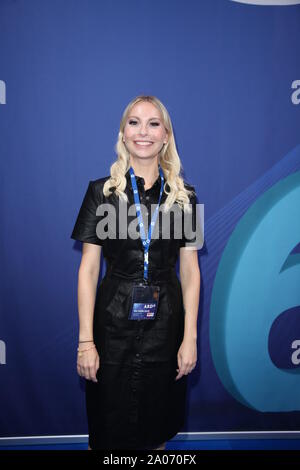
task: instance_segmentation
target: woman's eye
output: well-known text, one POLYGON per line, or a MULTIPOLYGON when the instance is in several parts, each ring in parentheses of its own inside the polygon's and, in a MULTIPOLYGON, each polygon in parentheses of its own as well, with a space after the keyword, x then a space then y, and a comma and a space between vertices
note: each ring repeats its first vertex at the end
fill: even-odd
MULTIPOLYGON (((160 123, 158 122, 152 122, 149 124, 153 127, 161 126, 160 125, 160 123)), ((137 121, 135 120, 129 120, 129 125, 136 125, 137 123, 137 121)))

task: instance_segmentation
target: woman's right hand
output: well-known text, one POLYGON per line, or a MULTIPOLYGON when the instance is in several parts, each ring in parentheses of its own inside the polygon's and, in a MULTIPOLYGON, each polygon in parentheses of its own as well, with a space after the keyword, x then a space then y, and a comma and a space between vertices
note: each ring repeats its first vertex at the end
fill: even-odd
MULTIPOLYGON (((100 359, 96 347, 95 347, 87 351, 84 351, 81 356, 78 353, 77 360, 77 371, 80 376, 88 380, 92 380, 94 382, 98 382, 96 375, 100 365, 100 359)), ((84 349, 86 348, 81 348, 84 349)))

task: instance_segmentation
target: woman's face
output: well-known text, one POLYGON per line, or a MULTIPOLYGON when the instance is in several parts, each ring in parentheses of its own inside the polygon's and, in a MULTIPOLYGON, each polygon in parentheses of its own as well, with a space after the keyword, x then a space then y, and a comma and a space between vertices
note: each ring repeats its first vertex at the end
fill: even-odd
POLYGON ((132 107, 125 124, 123 140, 131 156, 138 158, 148 159, 156 157, 162 148, 163 144, 167 142, 167 132, 164 126, 160 111, 152 103, 144 101, 136 104, 132 107))

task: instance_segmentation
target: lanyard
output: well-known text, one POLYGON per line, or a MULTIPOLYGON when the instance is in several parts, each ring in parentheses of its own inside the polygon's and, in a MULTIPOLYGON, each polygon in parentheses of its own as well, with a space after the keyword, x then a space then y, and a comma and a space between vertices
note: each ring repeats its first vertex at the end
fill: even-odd
POLYGON ((148 237, 146 238, 143 221, 140 208, 140 201, 134 171, 132 167, 129 168, 133 190, 135 204, 140 232, 141 237, 144 250, 144 280, 148 279, 148 252, 152 234, 155 224, 162 195, 163 191, 164 179, 163 172, 160 166, 158 166, 161 179, 161 186, 160 191, 159 200, 152 217, 151 223, 148 230, 148 237))

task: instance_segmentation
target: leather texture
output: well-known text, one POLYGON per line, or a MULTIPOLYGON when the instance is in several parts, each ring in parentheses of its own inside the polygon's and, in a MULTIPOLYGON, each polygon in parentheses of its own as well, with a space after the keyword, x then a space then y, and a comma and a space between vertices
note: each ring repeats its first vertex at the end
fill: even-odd
MULTIPOLYGON (((150 283, 160 286, 160 295, 157 313, 154 320, 129 320, 133 284, 143 280, 143 247, 141 239, 120 239, 120 230, 116 230, 116 239, 99 239, 96 232, 97 225, 103 216, 96 216, 98 205, 109 203, 114 205, 119 225, 118 198, 113 192, 107 199, 101 190, 109 176, 90 181, 85 195, 72 233, 70 238, 83 242, 101 245, 106 263, 106 272, 97 289, 93 321, 94 340, 100 357, 100 366, 97 373, 98 383, 86 380, 86 404, 89 432, 89 444, 92 449, 150 449, 174 437, 184 427, 186 395, 187 375, 175 381, 177 364, 177 353, 183 338, 184 330, 184 309, 181 285, 176 273, 176 264, 180 248, 189 241, 183 235, 181 239, 174 239, 174 232, 171 218, 169 239, 163 239, 163 228, 159 228, 159 236, 151 240, 149 251, 149 262, 148 279, 150 283)), ((141 205, 144 204, 148 212, 148 224, 151 217, 151 204, 157 204, 160 190, 160 176, 148 190, 144 190, 144 178, 136 176, 141 205)), ((134 204, 129 169, 126 174, 127 181, 126 192, 128 199, 128 205, 134 204)), ((194 224, 196 195, 190 198, 193 207, 192 222, 194 224)), ((128 226, 136 217, 136 213, 128 217, 128 226)), ((163 192, 161 204, 165 201, 167 194, 163 192)), ((195 191, 194 187, 185 183, 186 187, 195 191)))

